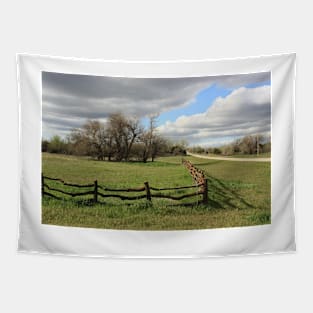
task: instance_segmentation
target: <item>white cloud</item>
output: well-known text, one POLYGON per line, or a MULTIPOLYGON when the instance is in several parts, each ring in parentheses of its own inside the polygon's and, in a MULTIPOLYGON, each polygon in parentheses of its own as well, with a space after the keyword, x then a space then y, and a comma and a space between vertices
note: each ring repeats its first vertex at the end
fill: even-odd
POLYGON ((271 119, 271 103, 270 86, 264 86, 255 88, 248 88, 242 87, 235 90, 225 98, 218 97, 205 113, 200 113, 188 116, 182 115, 173 122, 168 121, 163 125, 158 128, 159 132, 168 137, 175 139, 186 139, 191 145, 200 144, 207 144, 225 141, 227 137, 233 138, 251 134, 269 132, 271 119))
MULTIPOLYGON (((65 74, 59 73, 43 72, 42 76, 43 130, 43 135, 57 134, 62 131, 64 135, 73 127, 79 127, 88 119, 100 119, 104 120, 111 114, 120 111, 127 115, 135 115, 139 117, 143 117, 153 113, 160 113, 171 110, 175 108, 183 107, 191 103, 199 92, 213 84, 216 84, 225 88, 233 88, 255 83, 261 83, 270 79, 270 73, 260 73, 239 75, 196 77, 174 78, 143 78, 111 77, 65 74)), ((180 134, 184 131, 180 130, 180 134)))

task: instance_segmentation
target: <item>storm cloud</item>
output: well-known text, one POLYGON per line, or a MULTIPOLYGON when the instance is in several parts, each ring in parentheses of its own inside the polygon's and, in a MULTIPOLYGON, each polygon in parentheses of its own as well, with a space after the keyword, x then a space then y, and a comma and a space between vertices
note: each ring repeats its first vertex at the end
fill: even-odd
MULTIPOLYGON (((65 135, 72 129, 79 127, 88 119, 97 119, 104 122, 111 113, 122 112, 126 115, 142 118, 150 115, 184 107, 188 105, 194 101, 198 93, 214 84, 229 89, 239 88, 251 84, 259 84, 270 80, 270 73, 264 73, 202 77, 170 78, 141 78, 111 77, 67 74, 48 72, 42 72, 42 103, 43 137, 49 137, 54 134, 65 135)), ((199 131, 188 126, 182 128, 183 118, 175 124, 165 124, 160 128, 165 134, 195 136, 200 135, 199 131)), ((227 129, 222 129, 221 121, 216 117, 214 130, 227 131, 227 129)), ((198 127, 208 127, 203 118, 201 124, 198 120, 198 127)), ((211 134, 214 128, 210 128, 211 134)))

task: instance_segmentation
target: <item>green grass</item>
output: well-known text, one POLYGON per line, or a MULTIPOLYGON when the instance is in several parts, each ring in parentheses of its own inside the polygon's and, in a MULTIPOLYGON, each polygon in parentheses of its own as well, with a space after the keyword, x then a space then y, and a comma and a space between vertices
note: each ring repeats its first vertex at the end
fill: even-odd
MULTIPOLYGON (((117 229, 158 230, 198 229, 257 225, 270 223, 271 209, 270 162, 239 162, 201 159, 192 157, 187 157, 194 165, 204 170, 208 179, 208 190, 209 201, 208 205, 200 204, 202 196, 198 196, 177 201, 153 198, 151 203, 145 199, 133 201, 121 200, 114 198, 98 198, 103 202, 95 205, 89 200, 93 196, 87 196, 74 198, 54 192, 50 193, 60 196, 63 200, 56 200, 44 195, 42 202, 42 223, 47 224, 70 226, 117 229), (195 202, 190 206, 180 205, 195 202)), ((90 160, 86 158, 43 153, 42 166, 44 175, 63 179, 67 182, 79 184, 93 183, 94 180, 98 180, 98 184, 106 187, 117 188, 141 187, 146 180, 152 187, 175 187, 193 184, 192 178, 181 162, 181 157, 167 157, 159 158, 154 162, 145 163, 135 162, 107 162, 90 160)), ((66 186, 54 181, 47 181, 49 186, 72 192, 78 192, 77 188, 66 186)), ((179 196, 196 190, 190 189, 162 192, 179 196)), ((129 193, 120 193, 128 196, 137 194, 129 193)))
POLYGON ((260 153, 259 155, 255 154, 234 154, 229 156, 229 157, 242 158, 269 158, 271 157, 271 153, 269 152, 265 152, 267 153, 260 153))

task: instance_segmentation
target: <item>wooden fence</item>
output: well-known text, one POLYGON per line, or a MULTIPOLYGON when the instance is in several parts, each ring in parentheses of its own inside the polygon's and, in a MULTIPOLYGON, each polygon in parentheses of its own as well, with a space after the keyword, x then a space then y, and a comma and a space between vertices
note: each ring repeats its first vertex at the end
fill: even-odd
POLYGON ((61 198, 51 193, 50 190, 56 192, 74 197, 81 196, 89 195, 93 195, 93 202, 97 204, 99 197, 107 198, 108 197, 113 197, 118 198, 122 200, 136 200, 145 198, 150 201, 154 198, 162 198, 174 200, 181 200, 185 198, 202 195, 202 202, 206 204, 208 202, 207 193, 207 179, 198 182, 194 185, 178 187, 158 188, 150 186, 146 181, 142 187, 134 188, 117 188, 119 189, 110 188, 100 185, 96 179, 93 184, 80 184, 68 183, 58 178, 53 178, 42 175, 42 196, 46 195, 56 199, 61 199, 61 198), (61 189, 52 187, 47 184, 48 180, 53 181, 57 181, 61 183, 66 186, 74 187, 79 188, 90 188, 90 190, 81 192, 71 192, 65 191, 61 189), (196 187, 198 190, 194 192, 177 196, 164 194, 159 192, 155 193, 154 191, 172 191, 184 189, 191 189, 196 187), (132 196, 127 196, 118 194, 106 193, 109 192, 125 192, 130 193, 134 192, 143 194, 132 196))
POLYGON ((205 203, 205 205, 208 201, 208 192, 207 194, 208 188, 208 183, 206 177, 205 179, 205 174, 203 170, 201 170, 196 167, 188 160, 182 159, 182 163, 187 169, 191 175, 193 179, 198 186, 201 186, 200 189, 201 192, 203 192, 203 203, 205 203))

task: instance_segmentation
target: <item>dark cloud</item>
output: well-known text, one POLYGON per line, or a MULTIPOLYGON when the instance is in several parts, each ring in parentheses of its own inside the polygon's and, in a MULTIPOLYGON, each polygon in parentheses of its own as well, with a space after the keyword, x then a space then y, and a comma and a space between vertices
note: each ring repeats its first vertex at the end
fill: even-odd
POLYGON ((47 72, 42 72, 42 79, 43 129, 43 135, 48 136, 58 132, 62 127, 63 133, 72 128, 79 127, 88 119, 99 119, 104 120, 111 114, 117 112, 122 112, 127 115, 135 115, 140 118, 151 114, 160 113, 176 108, 185 106, 194 100, 197 94, 202 90, 213 84, 217 84, 225 88, 236 88, 250 84, 255 84, 265 82, 270 80, 270 73, 263 73, 221 76, 174 78, 139 78, 111 77, 67 74, 47 72))

